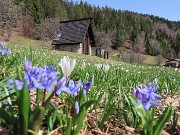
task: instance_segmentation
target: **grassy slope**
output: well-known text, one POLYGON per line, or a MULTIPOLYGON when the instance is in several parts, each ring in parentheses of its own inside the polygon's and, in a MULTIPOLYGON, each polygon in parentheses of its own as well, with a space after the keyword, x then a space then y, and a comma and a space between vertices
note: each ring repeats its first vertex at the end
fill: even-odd
MULTIPOLYGON (((157 65, 158 64, 157 61, 157 57, 156 56, 144 55, 145 59, 143 62, 145 64, 153 65, 157 65)), ((164 65, 166 61, 165 58, 161 64, 162 65, 164 65)))
MULTIPOLYGON (((12 38, 11 37, 10 42, 6 43, 12 50, 13 52, 13 49, 12 48, 16 46, 21 47, 21 46, 24 47, 30 47, 30 46, 34 48, 45 50, 51 50, 51 42, 48 42, 39 40, 35 40, 27 38, 21 37, 14 37, 16 38, 12 38)), ((81 54, 75 54, 70 52, 62 51, 54 51, 53 49, 53 53, 55 54, 62 55, 60 56, 68 55, 70 57, 77 57, 81 59, 81 58, 86 59, 88 60, 86 61, 94 61, 94 62, 96 61, 102 63, 100 62, 113 63, 120 63, 122 64, 123 62, 117 60, 117 58, 115 59, 110 55, 109 59, 107 60, 105 60, 105 59, 94 56, 85 55, 81 54)))
MULTIPOLYGON (((16 38, 11 38, 9 43, 6 44, 9 46, 29 46, 27 47, 32 46, 33 48, 50 49, 51 49, 51 42, 47 42, 38 40, 33 40, 28 38, 20 37, 14 37, 16 38)), ((117 51, 111 51, 109 54, 109 60, 106 60, 107 64, 108 63, 114 62, 123 63, 117 56, 117 51)), ((145 59, 143 62, 144 64, 153 65, 157 65, 156 57, 154 56, 144 55, 145 59)), ((104 59, 103 58, 99 58, 99 57, 83 55, 84 58, 100 61, 102 61, 103 63, 104 59)), ((61 54, 65 55, 74 56, 74 53, 66 52, 61 52, 61 54)), ((75 56, 79 57, 78 56, 82 57, 83 56, 78 54, 75 56)), ((165 62, 161 63, 164 64, 164 63, 165 62)), ((1 41, 1 37, 0 39, 1 41)))
MULTIPOLYGON (((63 56, 68 56, 71 58, 75 58, 77 61, 77 65, 78 63, 80 67, 83 61, 84 61, 88 64, 92 64, 92 65, 100 63, 103 64, 111 64, 111 66, 116 66, 125 72, 126 72, 127 76, 129 75, 131 79, 132 76, 136 78, 135 80, 137 81, 139 77, 146 82, 155 80, 153 79, 155 78, 159 78, 162 82, 164 81, 168 81, 169 84, 171 81, 174 87, 173 81, 179 80, 180 75, 179 72, 175 72, 173 68, 160 67, 147 65, 132 65, 118 61, 117 57, 111 53, 109 55, 110 58, 105 60, 105 59, 94 56, 85 55, 81 54, 77 54, 70 52, 61 51, 49 50, 47 50, 51 48, 51 43, 46 42, 37 40, 33 40, 20 37, 15 37, 17 38, 12 38, 8 44, 7 42, 7 46, 13 51, 11 52, 18 52, 24 56, 25 57, 19 57, 20 61, 20 65, 24 65, 24 59, 31 59, 30 46, 34 47, 33 48, 33 62, 37 65, 41 66, 48 65, 57 65, 60 61, 63 56), (162 73, 158 73, 162 71, 166 71, 164 72, 165 76, 165 78, 161 77, 162 73), (166 74, 169 74, 168 77, 166 74), (167 80, 170 79, 169 81, 167 80)), ((155 59, 153 56, 147 56, 147 58, 145 62, 148 64, 153 64, 155 59)), ((179 87, 178 83, 175 87, 177 88, 172 88, 176 91, 179 87)), ((90 67, 93 68, 95 67, 90 67)))
POLYGON ((51 46, 50 42, 47 42, 39 40, 33 40, 28 38, 20 37, 14 37, 16 38, 11 38, 9 43, 6 44, 11 45, 18 45, 22 46, 20 45, 28 46, 37 47, 41 47, 46 49, 47 47, 47 49, 51 48, 51 46))
MULTIPOLYGON (((143 64, 152 65, 157 65, 157 59, 156 61, 157 57, 155 56, 146 55, 142 54, 142 55, 145 59, 143 62, 143 64)), ((110 59, 114 60, 115 61, 121 61, 119 57, 118 56, 118 52, 116 51, 111 51, 109 54, 110 59)), ((165 64, 165 60, 162 64, 163 66, 165 64)))
MULTIPOLYGON (((78 70, 81 68, 78 68, 74 69, 78 72, 74 72, 73 71, 72 76, 79 79, 82 75, 84 80, 86 77, 89 81, 93 75, 94 77, 94 82, 95 82, 93 87, 91 90, 97 91, 95 90, 98 89, 98 91, 103 91, 101 92, 107 91, 110 93, 109 91, 114 90, 114 91, 118 97, 119 91, 120 93, 119 89, 122 89, 122 91, 127 92, 133 89, 137 84, 150 82, 154 81, 154 79, 158 80, 161 85, 159 85, 160 89, 160 90, 164 90, 165 85, 169 85, 170 90, 176 91, 175 92, 179 90, 179 83, 178 81, 180 77, 180 72, 175 72, 173 68, 165 68, 153 66, 151 67, 148 65, 139 66, 120 62, 113 54, 110 54, 110 59, 108 60, 94 56, 83 55, 81 54, 77 54, 69 52, 56 51, 52 50, 47 50, 51 48, 50 43, 45 42, 41 41, 33 40, 20 37, 15 37, 17 38, 12 38, 9 43, 7 43, 8 47, 10 47, 12 51, 13 52, 18 51, 25 54, 24 55, 28 58, 30 53, 29 49, 29 45, 33 47, 34 60, 35 64, 42 66, 44 66, 44 64, 52 65, 53 64, 57 65, 57 64, 62 56, 67 55, 73 58, 77 58, 77 63, 81 63, 85 60, 88 63, 109 63, 113 64, 117 63, 118 68, 120 68, 120 69, 117 75, 114 71, 115 67, 110 71, 108 75, 109 77, 105 79, 106 75, 104 72, 100 72, 98 75, 96 71, 95 77, 94 75, 95 67, 96 66, 91 66, 88 70, 88 74, 86 74, 86 70, 78 70), (118 84, 118 80, 120 80, 119 82, 118 84)), ((150 59, 148 63, 153 63, 153 57, 147 57, 150 59)), ((21 63, 22 66, 25 63, 21 63)), ((119 103, 121 102, 120 100, 119 103)))

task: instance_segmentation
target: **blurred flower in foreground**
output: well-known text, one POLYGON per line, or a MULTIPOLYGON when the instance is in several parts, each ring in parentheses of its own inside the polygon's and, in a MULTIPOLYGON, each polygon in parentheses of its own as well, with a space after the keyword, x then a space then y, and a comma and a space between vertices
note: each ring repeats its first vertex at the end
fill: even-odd
POLYGON ((56 84, 57 84, 57 80, 58 80, 57 74, 59 74, 59 72, 55 72, 54 70, 54 66, 44 66, 43 70, 42 68, 43 71, 41 75, 40 82, 40 88, 43 89, 47 90, 51 92, 53 92, 56 84))
POLYGON ((24 70, 27 71, 31 70, 32 68, 32 61, 28 60, 27 59, 24 65, 24 70))
POLYGON ((86 65, 87 64, 83 61, 81 68, 82 69, 84 69, 86 65))
POLYGON ((0 47, 1 47, 5 44, 3 42, 0 42, 0 47))
POLYGON ((104 64, 103 66, 103 70, 106 71, 108 71, 110 67, 108 64, 104 64))
POLYGON ((63 73, 66 77, 70 77, 69 76, 74 68, 76 63, 76 60, 75 59, 71 60, 70 60, 68 56, 64 56, 61 60, 62 61, 58 64, 61 68, 63 73))
POLYGON ((87 80, 84 84, 83 89, 83 94, 86 94, 86 91, 91 87, 92 83, 88 81, 87 80))
POLYGON ((16 86, 17 89, 20 90, 21 90, 24 84, 24 81, 25 78, 26 82, 26 84, 29 91, 33 89, 43 89, 47 90, 51 92, 53 91, 58 79, 57 74, 59 74, 58 72, 54 72, 54 67, 52 66, 44 66, 44 68, 36 67, 32 67, 32 62, 28 60, 27 60, 24 65, 25 75, 23 80, 15 80, 15 81, 11 79, 9 80, 10 84, 9 88, 14 88, 16 86))
POLYGON ((155 102, 154 101, 159 98, 160 98, 162 97, 158 94, 156 94, 157 86, 153 86, 152 83, 150 83, 146 86, 145 84, 143 89, 142 85, 138 86, 134 91, 134 97, 137 98, 137 102, 139 103, 143 103, 142 104, 145 110, 149 110, 152 105, 159 106, 163 105, 162 104, 155 102))
POLYGON ((107 72, 109 70, 110 66, 107 64, 95 64, 95 66, 96 66, 98 70, 102 70, 101 69, 107 72))
POLYGON ((10 53, 11 52, 9 48, 2 48, 0 51, 1 55, 3 55, 7 53, 10 53))
POLYGON ((75 83, 72 79, 67 82, 67 76, 63 76, 62 78, 58 78, 57 74, 59 74, 59 72, 55 72, 54 70, 54 66, 44 66, 44 68, 38 67, 34 67, 32 66, 32 62, 29 60, 27 60, 24 65, 25 75, 23 80, 11 80, 13 79, 8 80, 10 84, 9 87, 9 88, 13 89, 16 85, 16 87, 18 90, 22 90, 24 84, 24 78, 26 81, 26 84, 29 91, 33 89, 42 89, 46 90, 50 92, 55 92, 55 93, 58 97, 61 93, 62 92, 68 93, 74 96, 76 96, 78 91, 82 85, 83 85, 83 93, 86 94, 86 91, 90 88, 91 84, 90 82, 86 82, 84 84, 79 80, 76 85, 75 83))
POLYGON ((66 86, 66 83, 67 79, 64 75, 61 79, 58 79, 58 81, 55 87, 57 97, 58 96, 62 93, 60 92, 67 92, 65 91, 69 92, 69 90, 66 86))
MULTIPOLYGON (((77 96, 78 92, 78 91, 82 85, 83 85, 83 94, 86 94, 86 91, 91 87, 92 83, 87 81, 84 83, 84 86, 83 83, 79 80, 76 85, 75 82, 73 80, 69 80, 68 84, 67 82, 68 85, 67 86, 65 85, 66 81, 63 81, 61 82, 65 84, 61 85, 62 86, 58 88, 56 92, 56 95, 59 96, 61 92, 65 92, 70 94, 74 96, 77 96)), ((66 78, 65 76, 64 78, 66 78)))
POLYGON ((102 64, 101 64, 95 64, 95 66, 96 66, 99 71, 103 66, 102 64))
POLYGON ((79 81, 78 82, 75 86, 75 82, 72 80, 70 80, 68 84, 69 92, 70 94, 76 96, 79 89, 82 85, 82 83, 83 82, 79 81))
POLYGON ((79 112, 79 103, 76 101, 74 105, 74 109, 76 116, 79 112))

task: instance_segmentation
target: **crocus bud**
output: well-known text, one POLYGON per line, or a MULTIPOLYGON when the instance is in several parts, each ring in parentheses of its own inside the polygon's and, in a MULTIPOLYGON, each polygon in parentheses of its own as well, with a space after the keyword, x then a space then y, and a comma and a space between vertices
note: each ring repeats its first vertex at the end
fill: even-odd
POLYGON ((31 70, 32 68, 32 61, 28 60, 27 59, 24 65, 24 70, 27 71, 31 70))
POLYGON ((61 63, 60 61, 59 65, 61 68, 63 73, 66 77, 70 77, 69 76, 74 68, 76 63, 76 60, 75 59, 71 60, 70 60, 68 56, 64 56, 61 60, 61 63))
POLYGON ((7 53, 10 53, 12 51, 8 48, 2 48, 2 50, 0 50, 1 55, 3 55, 7 53))
POLYGON ((74 105, 74 109, 76 116, 79 112, 79 103, 76 101, 74 105))
POLYGON ((83 86, 83 94, 86 94, 86 91, 91 87, 92 83, 88 81, 86 81, 83 86))
POLYGON ((0 47, 1 47, 5 44, 3 42, 0 42, 0 47))

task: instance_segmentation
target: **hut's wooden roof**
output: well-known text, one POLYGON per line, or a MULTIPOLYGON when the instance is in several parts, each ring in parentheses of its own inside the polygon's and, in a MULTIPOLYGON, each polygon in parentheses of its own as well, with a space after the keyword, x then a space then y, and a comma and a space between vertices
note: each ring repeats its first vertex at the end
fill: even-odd
POLYGON ((57 34, 55 40, 54 38, 52 44, 54 45, 58 45, 73 44, 82 43, 84 39, 87 32, 88 32, 92 44, 95 44, 94 37, 91 24, 91 19, 93 18, 86 18, 82 19, 74 20, 62 21, 60 22, 60 26, 58 31, 60 31, 57 34))

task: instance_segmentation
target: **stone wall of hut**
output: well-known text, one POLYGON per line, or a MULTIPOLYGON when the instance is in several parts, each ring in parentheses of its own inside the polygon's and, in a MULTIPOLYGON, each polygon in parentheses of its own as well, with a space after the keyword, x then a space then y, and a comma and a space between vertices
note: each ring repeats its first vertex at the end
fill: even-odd
POLYGON ((72 52, 80 54, 80 50, 79 52, 80 48, 80 44, 73 44, 69 45, 56 45, 55 44, 54 49, 61 51, 65 51, 72 52))
MULTIPOLYGON (((55 45, 54 48, 55 50, 64 51, 72 52, 80 54, 84 53, 83 52, 83 45, 81 42, 80 44, 76 44, 66 45, 55 45)), ((89 55, 91 55, 91 45, 89 45, 88 49, 89 47, 89 55)))

